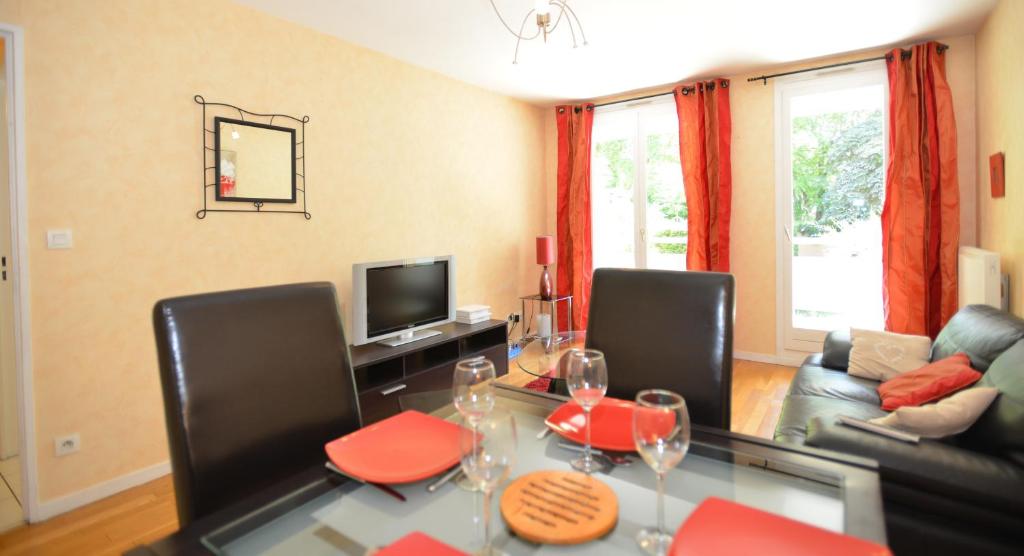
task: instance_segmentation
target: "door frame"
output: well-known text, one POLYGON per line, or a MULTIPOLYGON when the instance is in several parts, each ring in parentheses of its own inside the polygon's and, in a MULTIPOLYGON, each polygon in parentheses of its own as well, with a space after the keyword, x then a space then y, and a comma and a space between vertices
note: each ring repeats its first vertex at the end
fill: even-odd
POLYGON ((778 354, 819 352, 827 331, 796 329, 791 326, 792 298, 787 291, 791 289, 792 277, 792 239, 791 235, 792 201, 792 167, 790 153, 790 121, 789 98, 800 93, 850 87, 876 82, 881 75, 883 86, 883 140, 883 169, 888 161, 888 102, 889 96, 886 65, 884 61, 880 60, 842 68, 777 78, 774 87, 774 152, 776 203, 775 226, 776 256, 776 333, 778 354))
POLYGON ((33 387, 29 287, 27 182, 25 125, 24 60, 24 32, 20 27, 0 22, 0 34, 5 40, 5 63, 7 74, 6 86, 10 109, 10 125, 14 128, 9 141, 10 173, 9 177, 11 237, 12 248, 10 257, 13 297, 15 352, 18 392, 19 434, 19 454, 22 476, 22 491, 20 495, 25 520, 31 522, 38 515, 37 460, 33 387))

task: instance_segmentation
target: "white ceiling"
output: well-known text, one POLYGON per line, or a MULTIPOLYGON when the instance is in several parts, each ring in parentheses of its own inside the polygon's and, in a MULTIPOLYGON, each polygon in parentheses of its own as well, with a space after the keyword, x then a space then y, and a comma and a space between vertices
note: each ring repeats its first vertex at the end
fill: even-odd
MULTIPOLYGON (((240 3, 465 82, 536 103, 593 98, 700 77, 735 74, 768 68, 782 63, 883 46, 908 44, 914 41, 974 33, 997 0, 569 0, 582 23, 590 45, 573 50, 567 28, 560 26, 545 45, 539 40, 522 43, 518 65, 511 64, 516 40, 495 17, 489 0, 235 0, 240 3)), ((494 0, 506 21, 517 27, 535 0, 494 0)))

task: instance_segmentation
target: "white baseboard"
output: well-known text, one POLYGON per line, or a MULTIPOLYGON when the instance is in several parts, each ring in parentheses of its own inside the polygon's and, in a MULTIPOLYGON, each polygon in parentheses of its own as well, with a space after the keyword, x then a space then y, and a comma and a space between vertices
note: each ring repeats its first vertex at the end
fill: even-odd
POLYGON ((37 522, 42 521, 115 494, 135 486, 140 485, 171 473, 170 461, 165 461, 160 463, 135 471, 92 486, 65 496, 39 503, 37 513, 33 516, 32 521, 37 522))
POLYGON ((799 367, 803 362, 807 355, 787 355, 765 354, 752 352, 738 351, 734 351, 734 358, 744 360, 779 365, 792 366, 799 367))

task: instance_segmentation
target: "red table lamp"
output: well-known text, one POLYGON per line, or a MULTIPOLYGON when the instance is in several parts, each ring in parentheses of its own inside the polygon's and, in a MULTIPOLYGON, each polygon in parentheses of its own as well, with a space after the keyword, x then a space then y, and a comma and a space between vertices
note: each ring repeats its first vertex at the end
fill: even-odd
POLYGON ((542 299, 549 300, 554 297, 554 291, 550 275, 547 266, 555 263, 554 239, 550 234, 536 237, 536 263, 544 266, 539 283, 539 294, 542 299))

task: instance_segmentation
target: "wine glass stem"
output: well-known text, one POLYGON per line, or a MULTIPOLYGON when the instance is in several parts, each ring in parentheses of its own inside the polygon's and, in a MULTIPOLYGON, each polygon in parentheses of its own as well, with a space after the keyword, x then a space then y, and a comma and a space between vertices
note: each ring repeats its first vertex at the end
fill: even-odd
POLYGON ((591 447, 591 414, 589 408, 584 408, 586 422, 585 441, 585 448, 584 461, 587 463, 588 467, 592 460, 591 447))
POLYGON ((659 472, 657 475, 657 522, 658 532, 661 534, 666 534, 664 511, 664 492, 665 474, 659 472))
POLYGON ((490 553, 491 543, 491 489, 484 489, 483 495, 484 499, 483 517, 484 521, 484 545, 485 553, 490 553))

